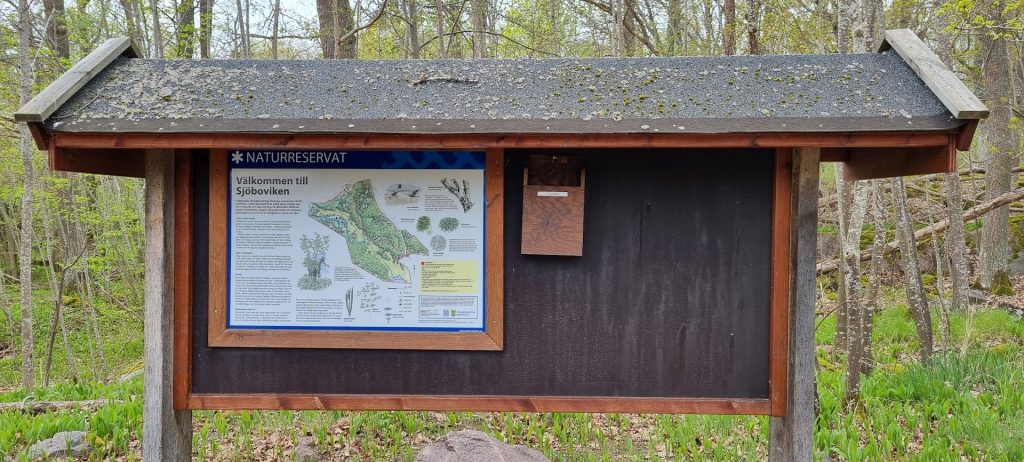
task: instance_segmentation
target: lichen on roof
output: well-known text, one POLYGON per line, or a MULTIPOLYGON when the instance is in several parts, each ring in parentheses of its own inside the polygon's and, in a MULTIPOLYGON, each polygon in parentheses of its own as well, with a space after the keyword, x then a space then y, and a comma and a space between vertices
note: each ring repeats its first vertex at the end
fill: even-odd
POLYGON ((845 55, 801 55, 674 58, 628 58, 512 60, 303 60, 299 61, 118 59, 55 113, 46 124, 58 131, 130 130, 135 126, 174 131, 464 131, 607 131, 706 130, 713 126, 755 130, 795 131, 794 123, 828 131, 838 125, 855 123, 880 129, 914 128, 915 121, 936 129, 960 124, 897 54, 889 52, 845 55))

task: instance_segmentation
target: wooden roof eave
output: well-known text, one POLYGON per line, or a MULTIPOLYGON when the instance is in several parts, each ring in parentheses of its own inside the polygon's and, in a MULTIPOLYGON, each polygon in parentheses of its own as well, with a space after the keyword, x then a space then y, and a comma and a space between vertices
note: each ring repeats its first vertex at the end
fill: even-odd
POLYGON ((15 122, 25 122, 29 127, 37 146, 44 150, 48 148, 48 139, 44 123, 49 117, 83 87, 116 59, 122 56, 134 58, 142 56, 137 47, 126 37, 118 37, 107 40, 82 59, 14 113, 15 122))
POLYGON ((907 162, 887 162, 897 171, 919 171, 923 173, 935 173, 936 166, 947 169, 949 148, 954 145, 959 133, 950 131, 920 132, 900 132, 758 133, 699 134, 660 133, 616 134, 446 134, 442 135, 374 134, 267 134, 106 133, 51 132, 49 148, 51 169, 66 171, 140 177, 144 174, 144 149, 476 149, 499 148, 517 149, 569 148, 760 148, 818 147, 823 149, 823 161, 850 161, 855 158, 865 163, 875 156, 891 158, 909 157, 907 162), (920 167, 916 160, 928 160, 920 167))
POLYGON ((989 110, 937 56, 910 29, 886 30, 879 51, 894 50, 908 65, 945 106, 954 117, 965 122, 951 137, 945 146, 918 146, 902 148, 880 147, 830 147, 822 150, 822 160, 843 161, 846 177, 854 180, 923 174, 954 172, 957 167, 956 152, 969 150, 980 119, 988 118, 989 110))

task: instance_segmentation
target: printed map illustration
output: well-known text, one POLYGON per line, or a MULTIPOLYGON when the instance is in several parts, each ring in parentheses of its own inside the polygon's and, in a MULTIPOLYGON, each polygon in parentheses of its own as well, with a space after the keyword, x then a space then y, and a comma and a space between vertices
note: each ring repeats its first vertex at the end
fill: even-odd
POLYGON ((353 264, 385 282, 412 283, 411 271, 399 261, 410 255, 428 255, 428 248, 409 232, 400 229, 382 212, 375 199, 373 187, 370 179, 364 179, 347 187, 331 200, 311 203, 309 216, 345 238, 353 264))

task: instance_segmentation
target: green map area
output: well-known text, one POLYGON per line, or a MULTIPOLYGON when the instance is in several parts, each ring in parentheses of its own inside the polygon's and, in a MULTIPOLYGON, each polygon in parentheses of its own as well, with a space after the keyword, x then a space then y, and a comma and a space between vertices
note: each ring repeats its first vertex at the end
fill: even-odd
POLYGON ((355 183, 329 201, 311 204, 309 216, 345 237, 353 264, 385 282, 412 283, 411 274, 409 269, 400 263, 400 259, 413 255, 428 255, 428 249, 415 237, 406 231, 400 229, 380 210, 373 193, 372 183, 368 178, 355 183))

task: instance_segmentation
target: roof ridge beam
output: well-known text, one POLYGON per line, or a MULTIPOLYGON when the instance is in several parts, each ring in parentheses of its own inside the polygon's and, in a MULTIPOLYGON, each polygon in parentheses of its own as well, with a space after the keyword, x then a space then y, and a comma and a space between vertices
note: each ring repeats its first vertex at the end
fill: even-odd
POLYGON ((84 86, 116 59, 122 56, 133 58, 141 56, 138 50, 128 37, 117 37, 108 39, 67 71, 14 113, 14 118, 16 122, 39 123, 43 122, 80 90, 84 86))
POLYGON ((980 119, 989 117, 989 110, 942 61, 911 29, 897 29, 884 31, 884 39, 879 48, 880 52, 892 49, 902 58, 957 119, 980 119))

